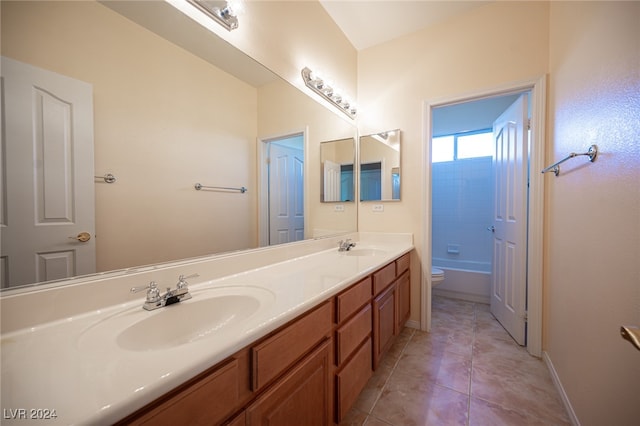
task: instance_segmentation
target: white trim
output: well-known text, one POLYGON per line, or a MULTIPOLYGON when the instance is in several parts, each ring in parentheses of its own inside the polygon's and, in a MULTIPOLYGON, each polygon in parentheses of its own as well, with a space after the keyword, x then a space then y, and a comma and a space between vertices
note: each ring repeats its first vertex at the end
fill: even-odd
POLYGON ((405 327, 411 328, 414 329, 420 329, 420 323, 417 321, 413 320, 409 320, 405 323, 405 327))
MULTIPOLYGON (((269 246, 269 203, 268 192, 269 190, 268 167, 266 167, 266 161, 268 150, 268 145, 271 141, 302 135, 303 139, 304 159, 304 166, 303 176, 309 176, 309 149, 308 126, 302 130, 294 131, 287 133, 266 137, 258 137, 257 140, 257 187, 259 192, 257 197, 258 209, 258 231, 259 247, 269 246)), ((309 201, 308 197, 309 189, 309 179, 305 178, 303 200, 305 215, 304 229, 305 235, 305 239, 310 238, 306 214, 309 210, 309 201)))
POLYGON ((551 360, 547 352, 545 350, 542 354, 542 357, 549 370, 552 380, 561 398, 565 408, 568 416, 571 422, 575 426, 580 426, 580 423, 567 395, 563 387, 559 377, 551 360))
POLYGON ((432 257, 431 246, 432 242, 431 237, 431 201, 432 197, 431 172, 432 167, 431 163, 432 103, 424 100, 423 107, 423 111, 422 154, 423 159, 421 184, 422 188, 422 225, 423 229, 422 242, 422 256, 418 253, 420 260, 422 274, 421 278, 420 305, 421 309, 420 326, 421 330, 431 332, 431 279, 432 257), (425 184, 429 181, 429 185, 425 184))
POLYGON ((461 95, 432 100, 424 100, 423 105, 423 174, 422 178, 423 210, 422 215, 423 233, 422 237, 423 245, 421 262, 423 274, 421 285, 421 311, 420 326, 422 330, 431 331, 431 288, 430 275, 424 271, 431 271, 431 185, 426 183, 431 181, 431 161, 432 108, 466 102, 475 100, 527 91, 531 91, 531 120, 532 126, 530 160, 530 180, 528 213, 529 217, 528 234, 528 271, 527 275, 528 287, 527 296, 528 304, 527 308, 528 314, 527 349, 530 354, 537 357, 542 356, 542 326, 543 228, 544 179, 538 171, 544 167, 545 145, 546 82, 546 74, 536 79, 505 84, 495 88, 461 95))
POLYGON ((537 172, 545 168, 546 102, 546 76, 542 75, 535 83, 531 91, 531 139, 530 162, 529 197, 528 210, 529 223, 528 232, 528 273, 527 280, 528 284, 527 301, 527 349, 530 354, 538 357, 542 356, 543 268, 543 233, 544 211, 544 174, 537 172))

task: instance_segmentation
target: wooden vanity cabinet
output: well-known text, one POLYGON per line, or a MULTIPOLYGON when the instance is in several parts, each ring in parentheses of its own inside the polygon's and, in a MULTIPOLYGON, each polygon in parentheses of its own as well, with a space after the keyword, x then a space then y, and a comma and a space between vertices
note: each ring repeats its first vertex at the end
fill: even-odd
POLYGON ((405 271, 396 282, 396 293, 395 297, 396 305, 396 330, 398 334, 400 332, 410 316, 410 271, 405 271))
POLYGON ((220 424, 237 409, 250 400, 251 394, 249 387, 249 350, 243 350, 172 391, 130 416, 117 423, 119 425, 167 425, 186 424, 193 425, 220 424))
POLYGON ((373 274, 374 299, 372 303, 373 307, 373 366, 374 370, 379 366, 380 362, 410 316, 410 255, 407 253, 379 270, 373 274))
POLYGON ((372 343, 371 339, 372 329, 372 309, 371 305, 372 287, 372 277, 367 277, 339 294, 335 297, 336 313, 336 327, 334 335, 335 357, 335 422, 339 423, 351 407, 366 384, 372 374, 372 343))
POLYGON ((199 424, 232 426, 251 425, 281 425, 298 424, 323 426, 340 422, 348 412, 410 315, 410 301, 409 254, 392 262, 328 300, 252 344, 220 363, 119 422, 118 424, 152 425, 199 424))
POLYGON ((303 316, 285 328, 256 344, 251 347, 252 379, 252 390, 257 391, 261 389, 271 381, 277 377, 311 349, 325 337, 331 337, 332 323, 332 304, 328 301, 303 316))
POLYGON ((411 308, 410 307, 411 303, 410 290, 410 253, 407 253, 395 261, 396 267, 396 275, 399 277, 396 282, 396 325, 397 333, 400 332, 410 317, 411 308))
POLYGON ((373 368, 376 369, 379 365, 381 360, 386 352, 391 346, 397 333, 396 330, 396 290, 395 285, 391 285, 373 300, 373 333, 374 338, 373 347, 373 368))
POLYGON ((272 386, 246 409, 246 426, 267 425, 287 425, 292 424, 310 426, 325 426, 331 422, 330 417, 331 409, 330 368, 331 361, 330 352, 330 339, 327 339, 316 349, 301 361, 289 372, 272 386))

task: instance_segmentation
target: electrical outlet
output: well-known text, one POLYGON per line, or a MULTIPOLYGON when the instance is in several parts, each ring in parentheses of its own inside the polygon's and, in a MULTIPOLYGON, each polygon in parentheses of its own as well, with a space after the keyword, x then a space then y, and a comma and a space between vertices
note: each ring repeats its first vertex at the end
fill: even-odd
POLYGON ((383 212, 384 210, 384 205, 382 204, 374 204, 372 207, 372 211, 375 212, 383 212))
POLYGON ((345 210, 345 209, 344 205, 341 205, 337 204, 339 205, 334 205, 334 212, 344 212, 345 210))

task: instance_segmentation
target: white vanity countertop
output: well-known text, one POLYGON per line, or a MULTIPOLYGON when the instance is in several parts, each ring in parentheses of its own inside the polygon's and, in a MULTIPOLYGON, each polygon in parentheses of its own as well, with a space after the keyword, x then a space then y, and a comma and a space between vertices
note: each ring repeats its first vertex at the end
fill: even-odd
MULTIPOLYGON (((1 342, 1 384, 2 424, 43 423, 41 417, 55 412, 56 418, 46 419, 45 424, 104 424, 116 422, 306 311, 396 258, 412 250, 411 236, 407 239, 392 239, 381 244, 361 244, 355 249, 376 248, 384 250, 384 254, 361 256, 344 255, 335 248, 225 277, 190 285, 192 299, 150 312, 142 309, 143 298, 123 304, 2 335, 1 342), (171 309, 187 311, 189 305, 207 297, 207 290, 231 287, 256 287, 265 302, 252 316, 237 325, 222 328, 192 342, 154 350, 124 349, 115 340, 125 326, 162 314, 171 309)), ((189 315, 177 315, 179 321, 189 322, 189 315)))

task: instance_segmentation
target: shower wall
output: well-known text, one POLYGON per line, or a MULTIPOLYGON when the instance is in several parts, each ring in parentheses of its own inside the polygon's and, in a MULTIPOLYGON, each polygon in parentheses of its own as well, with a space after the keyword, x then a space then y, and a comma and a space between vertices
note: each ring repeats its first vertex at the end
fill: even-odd
POLYGON ((486 229, 492 225, 493 197, 492 157, 479 157, 446 162, 440 162, 432 164, 432 265, 445 270, 445 280, 433 291, 476 301, 488 301, 492 256, 492 234, 486 229), (471 273, 448 273, 448 270, 471 272, 471 273))

